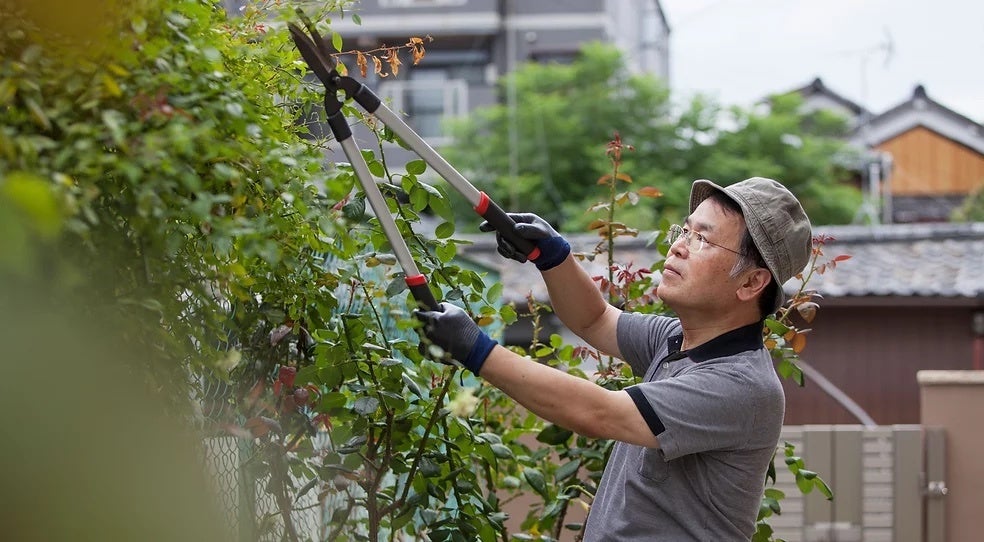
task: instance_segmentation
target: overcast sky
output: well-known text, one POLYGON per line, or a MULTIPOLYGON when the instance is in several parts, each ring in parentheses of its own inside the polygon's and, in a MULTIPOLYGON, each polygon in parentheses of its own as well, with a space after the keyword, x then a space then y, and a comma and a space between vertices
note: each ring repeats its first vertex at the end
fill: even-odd
POLYGON ((671 28, 670 40, 671 84, 678 97, 697 92, 709 94, 725 105, 748 105, 769 94, 804 86, 818 76, 831 89, 879 114, 909 98, 915 85, 923 83, 931 99, 984 124, 984 0, 660 0, 671 28), (890 40, 893 52, 886 58, 886 48, 890 40))

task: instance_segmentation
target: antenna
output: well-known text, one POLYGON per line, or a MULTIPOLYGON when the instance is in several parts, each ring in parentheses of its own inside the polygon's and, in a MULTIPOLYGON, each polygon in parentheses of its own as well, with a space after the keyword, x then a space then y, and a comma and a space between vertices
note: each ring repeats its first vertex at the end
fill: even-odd
POLYGON ((852 53, 860 56, 861 80, 861 103, 862 109, 858 132, 861 136, 864 145, 868 151, 866 169, 867 185, 864 200, 855 217, 854 222, 861 220, 871 224, 888 223, 892 222, 891 209, 891 195, 889 191, 890 171, 885 167, 886 159, 883 152, 874 152, 871 139, 870 126, 871 113, 867 105, 868 95, 868 60, 875 55, 884 53, 883 68, 887 68, 895 54, 894 41, 888 27, 883 27, 884 40, 866 49, 858 50, 852 53))

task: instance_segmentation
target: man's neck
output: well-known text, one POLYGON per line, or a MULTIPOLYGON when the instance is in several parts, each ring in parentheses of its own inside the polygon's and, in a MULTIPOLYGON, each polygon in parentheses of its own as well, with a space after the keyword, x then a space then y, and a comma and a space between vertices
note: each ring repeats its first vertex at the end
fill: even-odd
POLYGON ((680 349, 687 350, 696 347, 730 331, 755 323, 759 321, 758 315, 741 312, 736 312, 731 314, 717 315, 680 315, 680 320, 683 331, 683 343, 680 349))

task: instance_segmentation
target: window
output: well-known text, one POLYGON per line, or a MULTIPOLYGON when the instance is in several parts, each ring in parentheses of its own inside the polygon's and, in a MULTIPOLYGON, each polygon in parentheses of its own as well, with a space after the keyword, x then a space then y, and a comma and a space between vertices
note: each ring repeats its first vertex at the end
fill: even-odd
POLYGON ((431 141, 440 140, 445 136, 442 125, 444 118, 464 115, 467 110, 467 82, 461 79, 452 78, 447 70, 418 68, 410 71, 410 81, 382 81, 379 86, 379 95, 394 111, 407 115, 407 123, 422 137, 431 141))

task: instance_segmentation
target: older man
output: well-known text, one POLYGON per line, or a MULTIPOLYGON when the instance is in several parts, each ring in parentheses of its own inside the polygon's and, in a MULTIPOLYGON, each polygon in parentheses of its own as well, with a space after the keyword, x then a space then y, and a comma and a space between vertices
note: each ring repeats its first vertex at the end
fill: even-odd
MULTIPOLYGON (((541 251, 535 262, 546 284, 555 313, 569 329, 595 348, 626 361, 643 381, 622 391, 612 391, 517 355, 489 338, 459 307, 444 303, 439 311, 418 311, 426 336, 471 370, 542 418, 588 437, 617 440, 585 526, 584 541, 683 540, 747 540, 752 536, 768 465, 777 445, 784 415, 784 393, 762 339, 762 321, 783 303, 782 284, 805 268, 811 252, 811 225, 798 200, 777 181, 756 177, 725 187, 701 179, 693 184, 687 221, 669 230, 670 248, 657 294, 677 317, 631 314, 608 304, 584 269, 570 256, 570 245, 542 219, 530 214, 513 214, 518 235, 533 241, 541 251)), ((522 262, 527 259, 500 236, 499 253, 522 262)))

